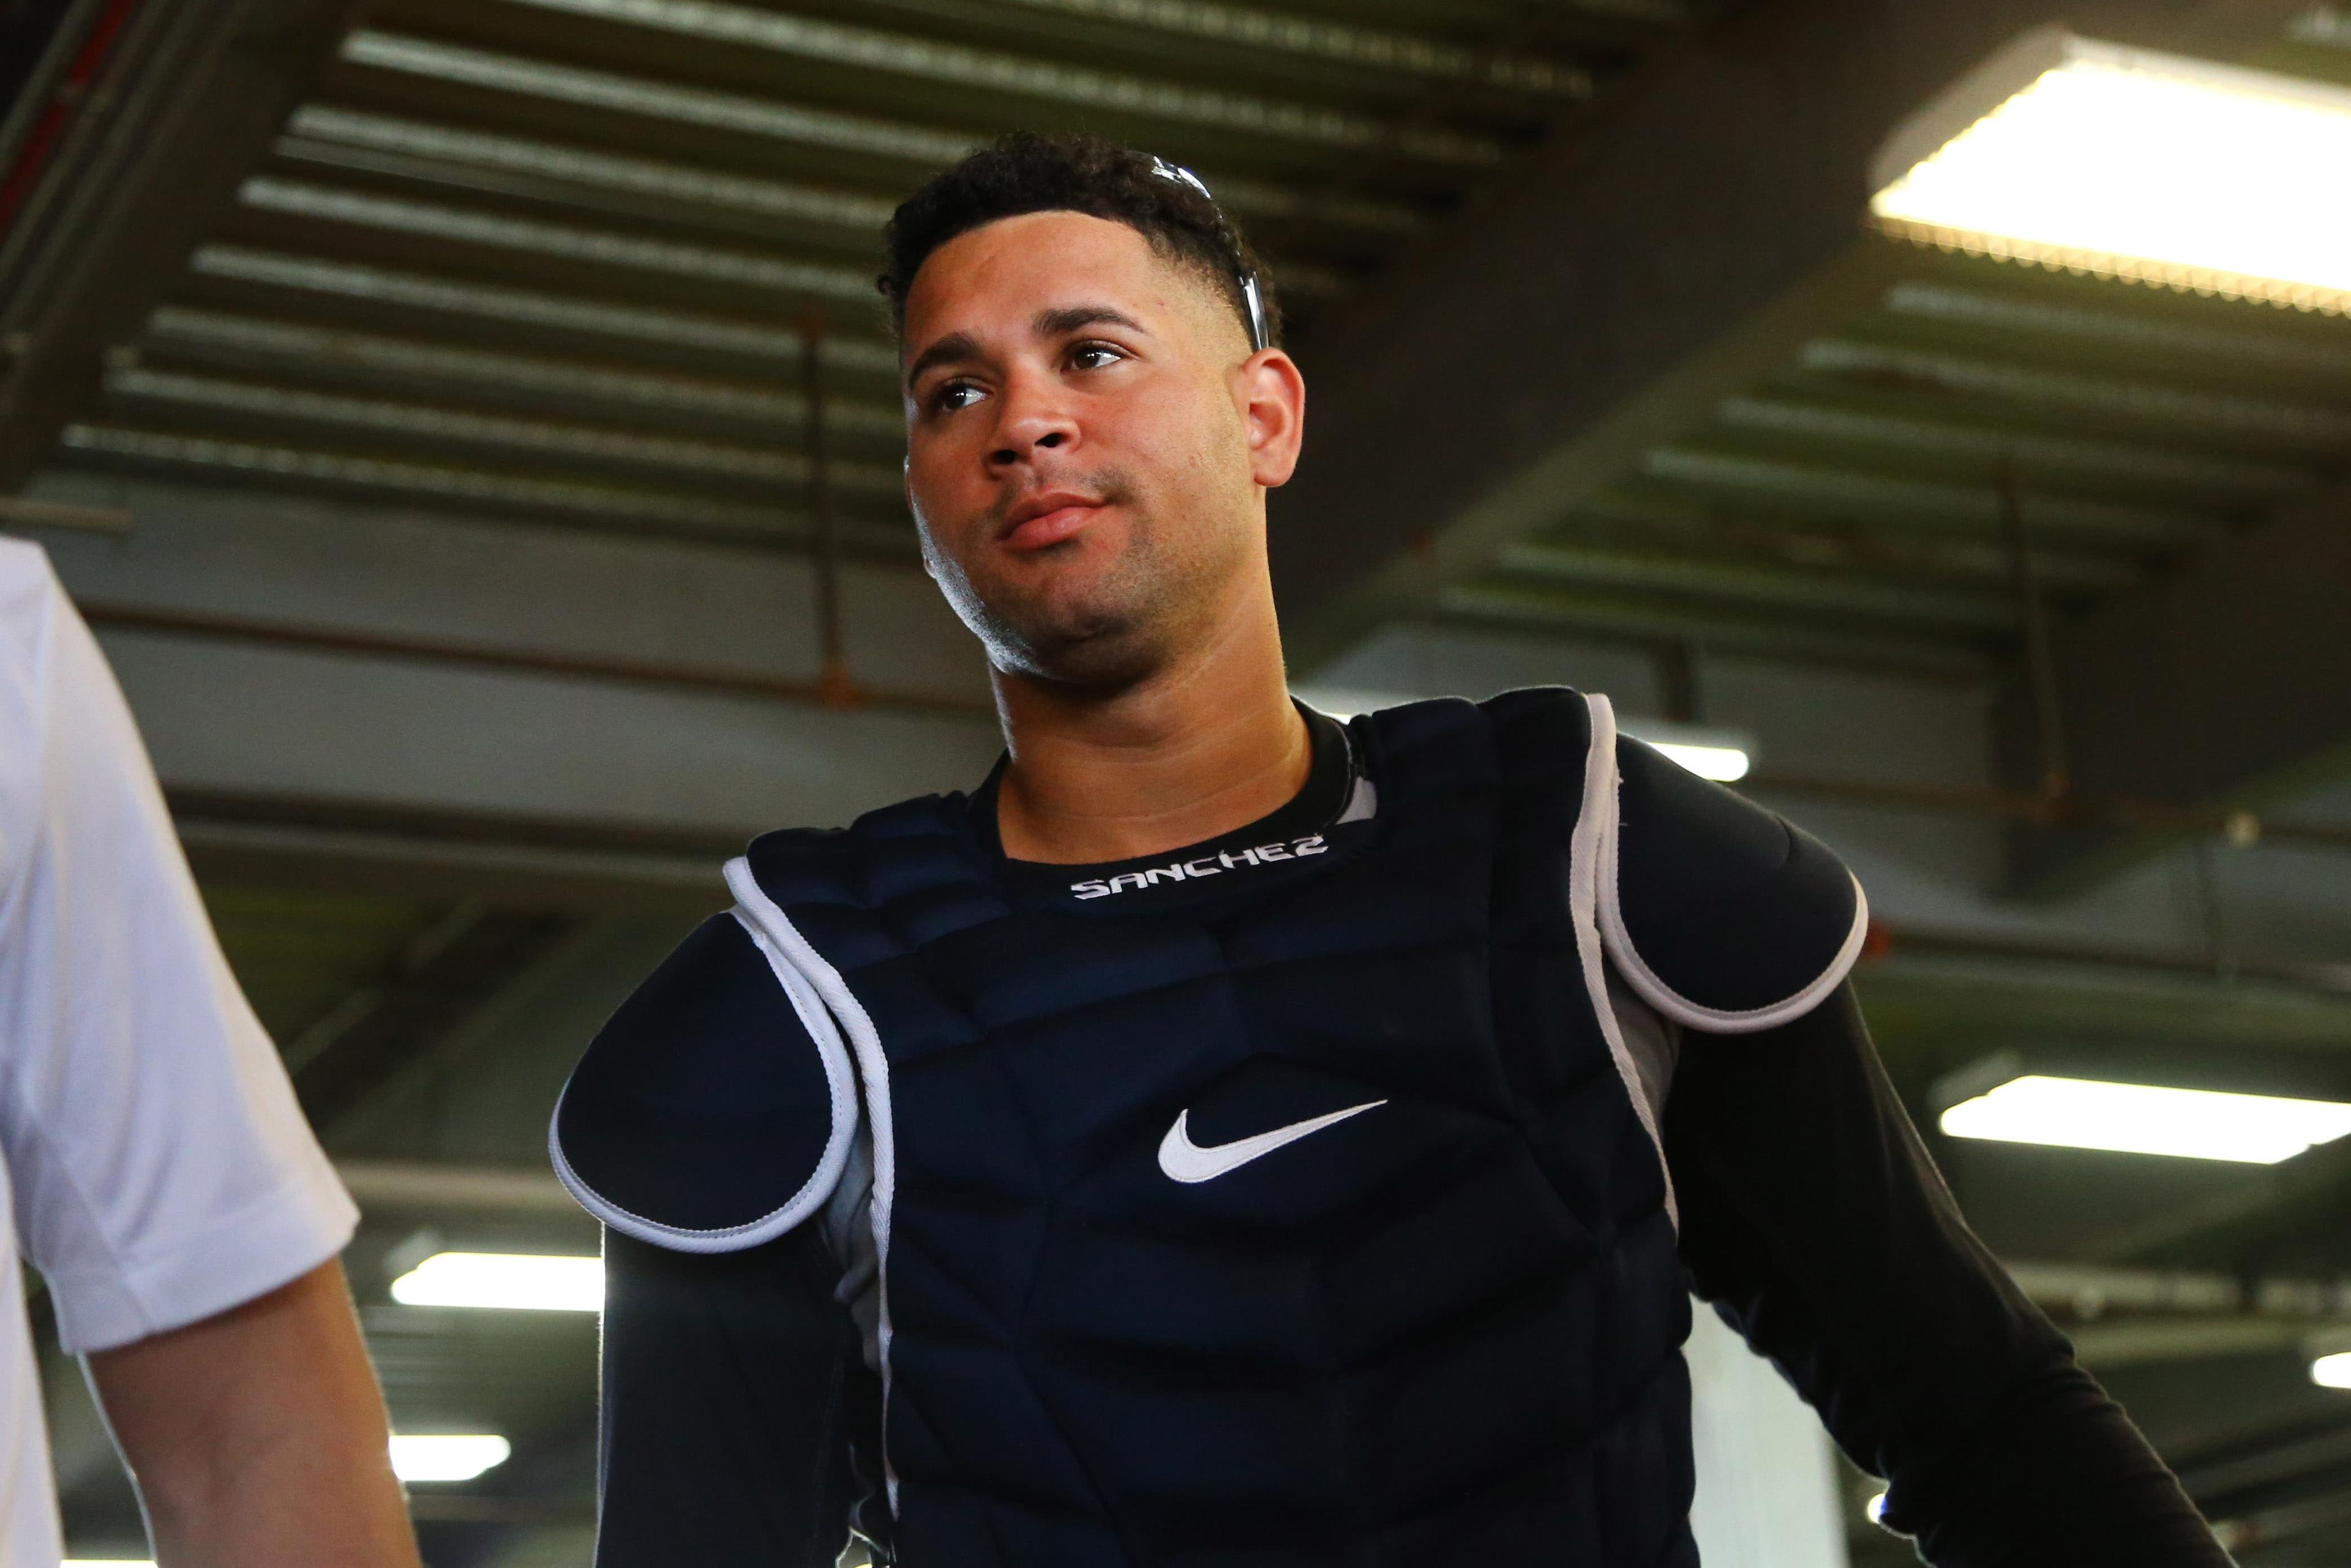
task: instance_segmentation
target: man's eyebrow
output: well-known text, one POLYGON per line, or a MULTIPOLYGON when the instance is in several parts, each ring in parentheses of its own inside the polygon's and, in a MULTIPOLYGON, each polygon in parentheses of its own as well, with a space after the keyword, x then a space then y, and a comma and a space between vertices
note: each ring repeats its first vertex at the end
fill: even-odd
POLYGON ((1056 338, 1066 336, 1091 326, 1107 324, 1142 332, 1149 331, 1143 324, 1124 313, 1106 305, 1077 305, 1040 310, 1032 320, 1032 329, 1039 337, 1056 338))
POLYGON ((909 365, 904 377, 909 387, 925 371, 940 364, 977 358, 980 353, 979 344, 970 334, 953 331, 928 345, 909 365))

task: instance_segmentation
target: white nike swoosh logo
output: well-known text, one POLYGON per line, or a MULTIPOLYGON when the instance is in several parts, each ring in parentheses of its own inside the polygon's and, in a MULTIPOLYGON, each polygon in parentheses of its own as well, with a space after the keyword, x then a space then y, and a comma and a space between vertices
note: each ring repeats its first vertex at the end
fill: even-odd
POLYGON ((1383 1099, 1351 1107, 1229 1143, 1206 1147, 1194 1144, 1188 1134, 1188 1108, 1180 1113, 1161 1142, 1157 1155, 1163 1173, 1178 1183, 1197 1184, 1217 1177, 1324 1128, 1388 1103, 1383 1099))

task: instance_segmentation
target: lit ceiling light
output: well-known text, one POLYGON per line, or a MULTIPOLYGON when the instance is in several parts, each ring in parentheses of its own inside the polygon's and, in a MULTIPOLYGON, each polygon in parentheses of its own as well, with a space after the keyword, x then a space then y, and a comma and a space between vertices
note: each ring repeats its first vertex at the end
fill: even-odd
POLYGON ((1870 1495, 1865 1501, 1864 1511, 1866 1518, 1873 1523, 1882 1524, 1888 1494, 1881 1490, 1870 1495))
POLYGON ((2351 91, 2321 83, 2086 40, 2054 26, 2029 32, 1930 103, 1889 138, 1875 166, 1873 211, 1890 233, 1938 246, 2180 287, 2334 311, 2351 309, 2351 203, 2338 198, 2351 159, 2351 91))
POLYGON ((1745 749, 1735 747, 1695 744, 1654 740, 1649 743, 1659 752, 1700 778, 1725 782, 1738 781, 1747 776, 1750 767, 1750 758, 1745 749))
POLYGON ((600 1258, 442 1251, 426 1258, 392 1282, 391 1294, 395 1301, 409 1305, 586 1312, 600 1312, 603 1300, 603 1270, 600 1258))
POLYGON ((2321 1355, 2313 1362, 2310 1372, 2314 1383, 2325 1387, 2339 1389, 2351 1389, 2351 1351, 2321 1355))
POLYGON ((403 1482, 454 1482, 472 1479, 504 1462, 512 1451, 507 1438, 495 1434, 431 1434, 393 1436, 390 1442, 394 1474, 403 1482))
POLYGON ((1958 1137, 2272 1165, 2351 1133, 2351 1104, 2028 1074, 2016 1077, 1950 1107, 1939 1119, 1943 1132, 1958 1137))

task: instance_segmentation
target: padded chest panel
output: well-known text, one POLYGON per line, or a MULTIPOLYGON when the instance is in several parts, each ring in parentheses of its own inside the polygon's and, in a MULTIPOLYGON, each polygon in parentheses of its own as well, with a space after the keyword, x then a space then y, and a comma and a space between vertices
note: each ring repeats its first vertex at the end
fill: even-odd
POLYGON ((885 1056, 893 1176, 887 1201, 888 1448, 899 1485, 901 1560, 910 1564, 1418 1563, 1467 1552, 1562 1564, 1647 1564, 1687 1561, 1686 1309, 1659 1166, 1593 1007, 1567 890, 1587 748, 1583 701, 1562 692, 1494 705, 1426 704, 1358 723, 1382 801, 1374 821, 1332 830, 1327 855, 1235 878, 1212 900, 1165 912, 1009 906, 952 811, 917 801, 835 836, 763 840, 749 857, 759 884, 860 1004, 885 1056), (1172 1180, 1158 1153, 1176 1130, 1207 1150, 1353 1108, 1352 1114, 1196 1183, 1172 1180))

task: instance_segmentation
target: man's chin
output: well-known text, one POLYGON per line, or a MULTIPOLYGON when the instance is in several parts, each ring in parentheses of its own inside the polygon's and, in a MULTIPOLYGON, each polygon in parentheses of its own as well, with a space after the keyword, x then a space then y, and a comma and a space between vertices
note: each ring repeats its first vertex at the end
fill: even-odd
POLYGON ((1009 673, 1056 685, 1093 692, 1113 692, 1132 685, 1149 676, 1160 664, 1160 645, 1135 618, 1096 613, 1081 618, 1065 618, 1050 624, 1024 626, 997 647, 997 665, 1009 673))

